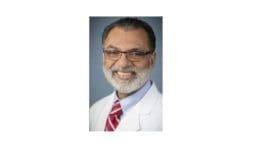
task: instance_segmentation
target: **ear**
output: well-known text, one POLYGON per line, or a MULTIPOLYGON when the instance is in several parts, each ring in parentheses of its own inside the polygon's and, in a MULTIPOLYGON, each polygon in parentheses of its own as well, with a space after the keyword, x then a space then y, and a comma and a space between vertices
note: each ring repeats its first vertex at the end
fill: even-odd
POLYGON ((104 65, 105 58, 104 57, 104 53, 102 53, 102 61, 104 65))
POLYGON ((150 60, 151 65, 154 66, 156 62, 156 53, 154 51, 151 55, 150 60))

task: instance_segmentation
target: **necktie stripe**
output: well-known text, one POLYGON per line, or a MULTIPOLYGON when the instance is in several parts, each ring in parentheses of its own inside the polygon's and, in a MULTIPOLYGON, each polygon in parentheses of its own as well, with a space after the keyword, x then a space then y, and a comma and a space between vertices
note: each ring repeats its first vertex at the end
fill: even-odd
POLYGON ((106 126, 104 130, 107 131, 114 131, 117 127, 120 121, 120 118, 123 113, 121 107, 119 100, 116 100, 114 103, 110 113, 108 117, 106 122, 106 126))
POLYGON ((120 121, 117 116, 115 117, 118 123, 120 122, 120 121))
POLYGON ((109 124, 107 124, 106 127, 106 131, 113 131, 113 130, 109 124))
POLYGON ((117 103, 112 107, 112 112, 115 108, 116 109, 121 107, 119 102, 117 103))
POLYGON ((111 128, 114 130, 115 128, 111 121, 110 117, 109 116, 108 120, 111 128))
POLYGON ((116 112, 121 110, 121 108, 119 108, 114 110, 109 114, 113 114, 116 113, 116 112))

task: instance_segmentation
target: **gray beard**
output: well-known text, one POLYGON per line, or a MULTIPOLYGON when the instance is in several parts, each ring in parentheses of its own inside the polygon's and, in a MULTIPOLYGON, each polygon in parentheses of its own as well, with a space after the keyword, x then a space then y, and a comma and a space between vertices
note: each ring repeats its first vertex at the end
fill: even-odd
POLYGON ((137 90, 143 86, 148 80, 149 78, 153 67, 151 65, 150 67, 143 70, 139 71, 136 69, 132 67, 124 68, 126 69, 121 69, 114 67, 113 67, 110 69, 105 69, 103 65, 103 71, 105 76, 108 81, 118 92, 125 93, 131 93, 137 90), (127 71, 134 71, 136 74, 135 78, 127 80, 120 80, 116 78, 113 77, 113 71, 116 71, 114 70, 127 71))

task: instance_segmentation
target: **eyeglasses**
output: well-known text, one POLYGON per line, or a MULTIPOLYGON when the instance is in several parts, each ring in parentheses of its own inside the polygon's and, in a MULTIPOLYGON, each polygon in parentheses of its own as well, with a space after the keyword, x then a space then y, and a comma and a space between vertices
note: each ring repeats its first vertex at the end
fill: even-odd
POLYGON ((126 52, 115 50, 117 51, 103 50, 104 56, 107 59, 115 61, 119 60, 121 58, 122 54, 125 54, 127 59, 130 61, 139 61, 143 60, 145 56, 154 52, 154 50, 146 52, 140 51, 126 51, 126 52))

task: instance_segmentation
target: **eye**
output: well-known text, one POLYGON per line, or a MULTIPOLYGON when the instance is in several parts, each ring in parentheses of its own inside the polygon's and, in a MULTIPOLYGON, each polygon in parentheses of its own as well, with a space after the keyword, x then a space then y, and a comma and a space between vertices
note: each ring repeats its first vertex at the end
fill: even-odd
POLYGON ((108 55, 117 55, 121 53, 118 51, 103 51, 108 55))
POLYGON ((113 58, 115 59, 119 57, 120 57, 121 53, 118 51, 114 51, 104 50, 105 56, 108 58, 114 59, 113 58))
POLYGON ((133 51, 128 53, 132 56, 144 56, 146 54, 144 52, 138 51, 133 51))
POLYGON ((107 54, 116 55, 121 53, 118 51, 107 51, 107 54))

